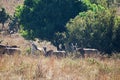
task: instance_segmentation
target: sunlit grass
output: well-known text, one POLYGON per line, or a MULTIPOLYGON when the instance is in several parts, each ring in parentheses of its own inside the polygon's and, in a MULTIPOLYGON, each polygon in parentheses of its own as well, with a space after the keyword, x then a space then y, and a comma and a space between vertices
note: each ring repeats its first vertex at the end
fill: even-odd
POLYGON ((58 59, 55 57, 45 58, 47 57, 41 56, 35 56, 31 55, 27 56, 23 55, 15 55, 11 56, 5 55, 0 58, 0 80, 36 80, 120 80, 120 59, 111 58, 107 58, 103 60, 102 60, 98 58, 89 58, 83 59, 79 58, 75 59, 71 59, 70 57, 58 59))

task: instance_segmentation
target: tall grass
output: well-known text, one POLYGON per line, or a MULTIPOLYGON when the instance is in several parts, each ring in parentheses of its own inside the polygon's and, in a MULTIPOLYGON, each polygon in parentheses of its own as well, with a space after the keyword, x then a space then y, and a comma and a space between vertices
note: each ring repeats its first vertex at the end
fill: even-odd
POLYGON ((5 55, 0 58, 0 80, 120 80, 120 59, 111 58, 107 58, 103 60, 101 60, 98 58, 91 58, 82 59, 80 58, 74 59, 68 58, 70 57, 58 59, 55 57, 51 57, 47 58, 43 56, 35 56, 31 55, 27 56, 23 55, 15 55, 11 56, 5 55))

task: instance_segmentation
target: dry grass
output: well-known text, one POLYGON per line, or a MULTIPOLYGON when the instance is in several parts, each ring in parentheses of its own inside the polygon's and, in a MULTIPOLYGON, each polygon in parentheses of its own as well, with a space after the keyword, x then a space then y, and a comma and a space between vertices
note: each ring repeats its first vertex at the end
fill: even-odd
POLYGON ((0 80, 120 80, 120 59, 107 58, 103 60, 90 58, 82 59, 74 59, 68 58, 70 57, 58 59, 54 57, 47 58, 43 56, 35 56, 31 55, 27 56, 23 55, 15 55, 11 56, 5 55, 0 58, 0 80))
POLYGON ((8 45, 12 45, 10 46, 15 45, 19 46, 22 53, 25 54, 27 49, 30 48, 30 44, 29 41, 25 40, 20 34, 16 33, 17 34, 12 34, 11 36, 7 34, 7 35, 0 34, 0 40, 2 40, 4 41, 0 44, 6 45, 8 42, 8 45))
MULTIPOLYGON (((0 39, 4 40, 3 41, 2 44, 6 44, 7 43, 10 45, 16 45, 20 46, 22 53, 21 55, 15 55, 7 56, 9 55, 4 55, 1 57, 0 58, 0 80, 120 80, 120 55, 113 55, 112 58, 107 58, 106 56, 102 57, 100 56, 96 58, 88 58, 84 59, 78 58, 76 59, 72 56, 76 56, 75 55, 65 58, 58 59, 54 57, 48 58, 47 58, 43 56, 24 55, 26 52, 27 48, 29 48, 29 42, 22 37, 18 34, 14 34, 10 37, 9 35, 5 35, 5 36, 0 35, 0 39)), ((51 44, 44 41, 43 43, 42 41, 37 45, 41 46, 45 45, 49 46, 54 49, 54 47, 49 45, 51 44)))
POLYGON ((23 4, 24 0, 0 0, 0 7, 4 7, 6 9, 7 13, 10 13, 8 14, 13 15, 15 11, 15 9, 18 5, 23 4))

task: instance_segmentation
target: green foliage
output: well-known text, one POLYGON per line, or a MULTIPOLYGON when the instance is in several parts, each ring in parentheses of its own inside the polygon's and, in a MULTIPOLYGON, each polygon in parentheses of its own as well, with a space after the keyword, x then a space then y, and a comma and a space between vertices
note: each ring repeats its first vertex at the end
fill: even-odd
POLYGON ((24 28, 21 24, 21 28, 20 31, 21 35, 27 39, 34 39, 34 35, 32 33, 34 32, 32 30, 28 31, 29 30, 24 30, 24 28), (28 37, 28 35, 29 35, 29 36, 28 37))
MULTIPOLYGON (((116 46, 112 43, 115 42, 112 40, 117 39, 118 39, 119 35, 115 37, 116 36, 113 36, 117 34, 117 31, 116 34, 113 33, 116 31, 116 27, 117 28, 119 28, 118 23, 116 20, 115 11, 113 10, 109 11, 111 10, 104 10, 102 11, 95 12, 93 11, 89 11, 81 13, 73 19, 72 19, 68 22, 66 26, 68 30, 69 38, 67 38, 71 41, 69 42, 76 41, 80 46, 85 47, 89 47, 96 48, 103 52, 111 54, 111 53, 116 51, 117 50, 113 48, 116 46)), ((116 44, 117 43, 116 41, 118 40, 115 40, 116 44)), ((117 30, 119 31, 118 29, 117 30)))
POLYGON ((59 44, 60 44, 64 45, 65 42, 67 37, 65 32, 60 33, 61 32, 55 33, 53 41, 52 39, 51 42, 58 48, 59 48, 59 44))
POLYGON ((16 7, 14 16, 19 19, 20 22, 20 16, 22 11, 24 7, 23 5, 18 5, 20 6, 16 7))
POLYGON ((29 54, 31 53, 31 48, 27 48, 26 51, 25 55, 26 53, 29 54))
POLYGON ((19 17, 20 22, 24 27, 23 31, 24 30, 27 30, 28 32, 32 30, 34 32, 31 34, 35 36, 33 37, 40 37, 42 39, 53 39, 53 36, 58 32, 62 32, 66 31, 66 30, 65 26, 67 22, 68 22, 70 18, 74 18, 78 13, 82 11, 86 11, 87 10, 87 6, 81 1, 77 0, 48 0, 50 1, 46 0, 25 0, 24 4, 21 8, 20 5, 16 10, 16 16, 19 17))
POLYGON ((0 13, 0 23, 2 24, 2 28, 4 28, 4 23, 8 20, 9 16, 6 12, 4 8, 1 8, 0 13))
POLYGON ((110 3, 110 0, 88 0, 93 4, 100 5, 106 8, 109 6, 107 5, 109 1, 110 3))
MULTIPOLYGON (((101 1, 101 5, 100 3, 96 3, 100 0, 95 1, 89 0, 83 0, 83 3, 87 5, 88 10, 92 10, 92 11, 96 12, 100 10, 104 10, 106 7, 106 6, 102 4, 102 3, 101 1)), ((102 1, 104 2, 106 3, 104 0, 102 1)))
POLYGON ((116 19, 116 23, 118 24, 114 24, 118 27, 115 27, 114 34, 113 42, 114 48, 116 52, 120 52, 120 45, 117 43, 120 43, 120 17, 117 17, 116 19))
POLYGON ((120 41, 120 19, 119 17, 115 15, 115 10, 112 10, 110 7, 111 3, 113 3, 113 0, 25 0, 24 3, 24 5, 21 5, 16 8, 15 16, 17 17, 19 22, 21 26, 21 30, 20 31, 22 35, 28 39, 32 39, 36 37, 43 39, 51 40, 54 45, 56 46, 60 43, 64 44, 65 42, 69 43, 70 42, 76 42, 82 47, 87 47, 96 48, 103 52, 111 54, 113 52, 120 52, 120 45, 118 44, 120 41))
POLYGON ((120 3, 120 0, 115 0, 119 3, 120 3))
POLYGON ((95 13, 91 11, 87 11, 89 12, 83 12, 83 14, 81 14, 77 16, 73 19, 72 19, 68 22, 66 26, 68 30, 69 38, 68 38, 70 42, 74 41, 78 43, 79 45, 83 46, 84 44, 84 47, 87 47, 87 42, 89 42, 89 38, 93 35, 92 32, 92 28, 91 28, 93 24, 95 21, 94 17, 95 13), (83 15, 84 14, 84 17, 83 15))

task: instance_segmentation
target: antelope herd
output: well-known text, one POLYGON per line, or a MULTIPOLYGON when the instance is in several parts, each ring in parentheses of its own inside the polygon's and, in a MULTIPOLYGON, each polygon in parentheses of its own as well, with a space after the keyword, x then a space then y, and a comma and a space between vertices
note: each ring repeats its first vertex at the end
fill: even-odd
MULTIPOLYGON (((80 48, 76 46, 78 45, 73 45, 73 43, 70 47, 69 45, 70 49, 70 51, 65 49, 66 50, 61 49, 57 50, 51 50, 53 49, 47 50, 47 47, 45 47, 39 48, 34 42, 30 42, 31 46, 30 44, 31 48, 31 54, 35 54, 35 53, 37 50, 44 53, 42 54, 46 57, 54 56, 59 57, 65 57, 69 55, 67 54, 73 53, 73 54, 77 53, 81 55, 82 58, 85 58, 87 55, 87 57, 91 57, 92 55, 92 57, 98 54, 100 52, 96 49, 88 48, 80 48)), ((0 54, 3 55, 1 54, 6 54, 11 55, 15 53, 19 53, 19 55, 21 51, 20 50, 18 46, 14 45, 10 46, 8 45, 4 45, 0 44, 0 54)))
POLYGON ((61 57, 66 57, 68 54, 73 53, 73 54, 76 53, 80 54, 82 58, 89 57, 94 57, 100 52, 96 49, 88 48, 81 48, 77 47, 77 43, 76 45, 71 44, 73 45, 69 46, 69 50, 65 49, 60 49, 63 47, 61 47, 57 50, 51 50, 53 49, 47 50, 47 47, 43 47, 41 48, 37 47, 32 41, 31 46, 31 53, 34 54, 36 50, 42 51, 44 55, 44 56, 48 57, 52 56, 61 57))

